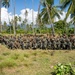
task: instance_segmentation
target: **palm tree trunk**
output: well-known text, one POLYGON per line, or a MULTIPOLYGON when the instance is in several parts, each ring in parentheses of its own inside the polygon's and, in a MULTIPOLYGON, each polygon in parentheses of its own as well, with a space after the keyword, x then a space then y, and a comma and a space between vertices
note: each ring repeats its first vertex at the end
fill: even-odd
POLYGON ((55 34, 54 26, 51 19, 51 17, 49 11, 49 10, 46 0, 45 1, 45 2, 47 10, 49 17, 49 23, 51 23, 52 33, 53 37, 55 34))
MULTIPOLYGON (((40 9, 41 3, 39 1, 38 12, 38 16, 39 18, 40 9)), ((40 26, 39 20, 38 18, 38 23, 36 23, 40 26)), ((41 30, 40 33, 41 35, 41 30)))
MULTIPOLYGON (((10 18, 8 13, 8 19, 10 27, 10 35, 11 33, 11 29, 10 18)), ((8 11, 9 13, 9 10, 8 11)))
POLYGON ((14 14, 13 12, 14 16, 13 25, 14 35, 16 35, 15 23, 15 0, 13 0, 14 6, 14 14))
MULTIPOLYGON (((38 16, 39 18, 40 9, 41 3, 39 1, 38 12, 38 16)), ((38 26, 39 24, 39 19, 38 21, 38 26)))
MULTIPOLYGON (((26 18, 26 13, 25 15, 26 11, 26 4, 25 6, 25 14, 24 12, 25 16, 24 23, 25 26, 24 27, 25 29, 23 30, 26 30, 26 22, 25 24, 26 18)), ((26 1, 27 0, 25 0, 25 5, 26 3, 26 1)))
POLYGON ((0 32, 2 32, 2 28, 1 19, 1 6, 2 0, 0 0, 0 32))
MULTIPOLYGON (((34 28, 34 14, 33 10, 34 6, 33 8, 34 2, 33 0, 32 1, 32 25, 34 28)), ((35 33, 35 31, 33 27, 33 36, 35 33)))

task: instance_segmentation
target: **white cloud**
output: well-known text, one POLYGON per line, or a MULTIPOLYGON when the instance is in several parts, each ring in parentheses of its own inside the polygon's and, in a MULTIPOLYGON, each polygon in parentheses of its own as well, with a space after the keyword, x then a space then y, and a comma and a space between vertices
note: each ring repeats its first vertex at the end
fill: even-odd
MULTIPOLYGON (((8 25, 9 23, 9 17, 11 21, 13 15, 12 15, 11 11, 9 14, 7 9, 3 7, 2 9, 1 7, 1 16, 2 24, 5 20, 6 21, 8 25), (8 15, 9 15, 9 16, 8 17, 8 15)), ((32 21, 32 9, 27 8, 26 9, 28 12, 28 14, 27 18, 29 25, 32 21)), ((25 17, 24 13, 25 15, 25 9, 23 9, 19 12, 22 12, 18 15, 17 13, 16 16, 20 16, 22 20, 23 21, 25 17)), ((34 23, 35 24, 36 23, 37 11, 33 11, 34 23)), ((65 18, 66 14, 66 12, 63 12, 63 15, 59 15, 61 16, 61 20, 63 20, 65 18)), ((70 18, 70 14, 67 20, 68 23, 71 19, 70 18)), ((59 20, 56 16, 55 21, 59 21, 59 20)), ((19 22, 18 21, 18 23, 19 23, 19 22)))
POLYGON ((11 20, 12 17, 10 12, 9 14, 7 9, 3 7, 2 9, 1 7, 1 18, 2 24, 5 20, 8 24, 9 22, 9 17, 11 20), (9 16, 8 17, 8 15, 9 15, 9 16))
MULTIPOLYGON (((6 21, 8 25, 9 23, 9 17, 11 21, 13 15, 12 15, 11 11, 9 14, 7 9, 3 7, 2 9, 1 7, 1 20, 3 24, 5 20, 6 21)), ((32 22, 32 9, 27 8, 26 11, 27 9, 28 13, 27 19, 29 24, 32 22)), ((25 9, 22 9, 20 15, 16 14, 16 16, 20 16, 22 20, 23 21, 25 17, 24 12, 25 14, 25 9)), ((34 23, 35 24, 36 23, 37 11, 33 11, 34 23)))
MULTIPOLYGON (((60 15, 60 19, 59 20, 56 16, 55 18, 55 21, 64 20, 65 17, 67 12, 63 12, 62 11, 63 15, 60 15)), ((66 22, 70 22, 71 20, 70 15, 69 15, 66 21, 66 22)))
MULTIPOLYGON (((34 11, 31 9, 28 8, 26 9, 28 13, 27 19, 29 24, 32 22, 32 11, 33 11, 33 19, 34 25, 36 23, 37 11, 34 11)), ((21 9, 21 14, 19 15, 22 19, 23 21, 25 18, 25 14, 24 16, 25 12, 25 9, 23 9, 22 11, 21 9)))

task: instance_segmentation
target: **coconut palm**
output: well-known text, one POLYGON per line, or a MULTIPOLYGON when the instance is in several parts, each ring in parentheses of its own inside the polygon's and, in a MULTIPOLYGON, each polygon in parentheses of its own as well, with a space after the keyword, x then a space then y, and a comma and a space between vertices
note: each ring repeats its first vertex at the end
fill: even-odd
POLYGON ((11 1, 9 0, 2 0, 2 5, 5 7, 9 7, 10 6, 9 2, 11 1))
POLYGON ((21 17, 19 16, 18 20, 19 18, 19 22, 21 22, 21 17))
POLYGON ((15 23, 15 29, 17 29, 18 25, 17 23, 19 19, 16 15, 14 19, 15 23))
POLYGON ((22 19, 19 15, 18 20, 20 22, 19 26, 20 25, 21 28, 21 24, 22 19))
POLYGON ((65 18, 66 20, 71 13, 71 16, 75 16, 75 0, 60 0, 60 4, 61 4, 60 8, 63 10, 68 7, 67 14, 66 13, 66 18, 65 18))
POLYGON ((27 20, 28 12, 29 11, 25 10, 25 21, 24 19, 25 26, 26 28, 27 20))
POLYGON ((38 25, 41 25, 42 24, 41 19, 40 12, 41 2, 39 0, 38 12, 37 18, 36 21, 38 25))
POLYGON ((12 2, 14 6, 13 7, 14 11, 12 12, 14 13, 13 16, 14 14, 13 22, 14 20, 13 25, 14 35, 16 35, 16 30, 15 19, 15 10, 16 0, 12 0, 12 2))
POLYGON ((28 11, 26 9, 25 12, 25 22, 27 22, 28 11))
MULTIPOLYGON (((60 4, 62 5, 59 7, 63 10, 67 8, 68 7, 67 13, 65 19, 66 20, 70 14, 71 16, 73 25, 74 24, 75 24, 75 0, 60 0, 60 4)), ((75 34, 75 25, 74 26, 74 36, 75 34)))
POLYGON ((55 16, 57 16, 59 19, 60 17, 59 13, 62 14, 60 10, 56 10, 58 9, 54 6, 53 7, 54 1, 55 0, 40 0, 41 4, 43 7, 42 12, 41 10, 40 16, 42 20, 43 23, 46 24, 50 24, 51 26, 52 31, 52 35, 55 35, 54 25, 53 24, 55 16))
POLYGON ((0 32, 2 32, 2 28, 1 21, 1 6, 8 7, 10 6, 10 0, 0 0, 0 32))
MULTIPOLYGON (((34 0, 32 0, 32 25, 34 28, 34 10, 33 12, 34 8, 34 0)), ((33 34, 35 34, 35 31, 33 27, 33 34)))
POLYGON ((4 27, 2 27, 5 32, 7 29, 7 23, 8 22, 4 21, 3 26, 4 27))
POLYGON ((12 21, 13 20, 9 21, 10 26, 9 30, 10 28, 10 35, 12 30, 11 29, 12 25, 12 21))

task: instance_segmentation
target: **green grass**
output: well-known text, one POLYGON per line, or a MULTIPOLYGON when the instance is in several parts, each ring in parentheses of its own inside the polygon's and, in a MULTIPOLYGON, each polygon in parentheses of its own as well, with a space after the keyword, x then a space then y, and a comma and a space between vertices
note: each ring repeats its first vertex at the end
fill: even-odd
POLYGON ((72 63, 73 66, 75 66, 75 51, 73 50, 69 51, 63 50, 65 51, 60 50, 62 51, 58 50, 59 51, 46 50, 19 50, 21 49, 17 50, 10 50, 8 49, 4 46, 0 45, 0 75, 51 75, 51 71, 52 72, 54 71, 53 67, 57 64, 60 63, 64 63, 62 64, 67 63, 72 63))
POLYGON ((3 55, 6 56, 10 54, 10 52, 4 52, 3 55))

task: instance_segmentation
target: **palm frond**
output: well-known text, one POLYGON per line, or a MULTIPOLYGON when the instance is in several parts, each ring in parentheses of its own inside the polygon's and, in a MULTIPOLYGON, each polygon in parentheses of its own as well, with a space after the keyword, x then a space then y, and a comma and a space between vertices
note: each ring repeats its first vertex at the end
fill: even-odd
POLYGON ((61 7, 60 7, 63 11, 67 6, 68 8, 68 4, 69 6, 72 2, 72 0, 63 0, 61 3, 61 7))

